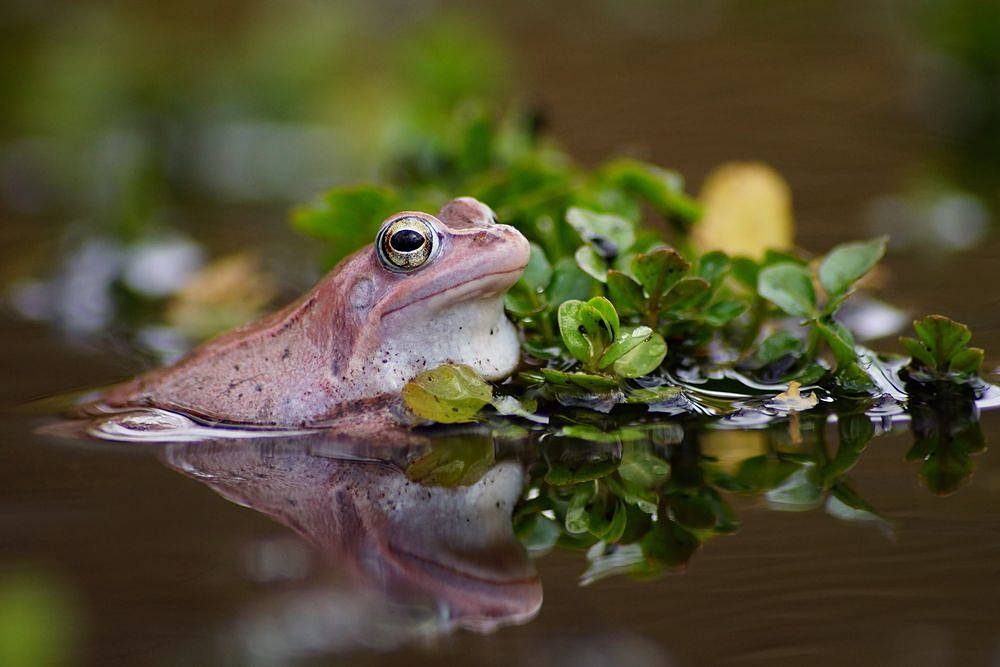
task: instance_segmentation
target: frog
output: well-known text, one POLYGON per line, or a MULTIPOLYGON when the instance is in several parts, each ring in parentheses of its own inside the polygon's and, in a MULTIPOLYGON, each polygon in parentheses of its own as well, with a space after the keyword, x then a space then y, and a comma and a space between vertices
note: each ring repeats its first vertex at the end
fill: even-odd
POLYGON ((524 272, 530 255, 530 244, 516 228, 499 222, 490 207, 471 197, 459 197, 445 204, 436 216, 416 211, 401 211, 383 221, 373 242, 342 260, 310 290, 282 310, 208 340, 171 366, 156 369, 105 390, 79 411, 91 417, 148 408, 180 413, 202 424, 276 428, 316 428, 352 421, 378 427, 398 404, 401 390, 415 375, 445 363, 467 364, 486 380, 502 380, 513 373, 521 360, 518 332, 504 312, 503 295, 524 272))

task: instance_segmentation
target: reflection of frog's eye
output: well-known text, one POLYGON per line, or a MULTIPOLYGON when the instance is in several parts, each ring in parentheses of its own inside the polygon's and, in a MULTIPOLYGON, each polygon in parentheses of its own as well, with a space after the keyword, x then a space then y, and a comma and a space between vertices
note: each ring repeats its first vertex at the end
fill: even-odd
POLYGON ((379 259, 386 268, 395 271, 410 271, 421 267, 433 256, 437 243, 437 237, 434 229, 426 220, 416 217, 407 216, 391 220, 383 226, 376 238, 376 248, 379 259))

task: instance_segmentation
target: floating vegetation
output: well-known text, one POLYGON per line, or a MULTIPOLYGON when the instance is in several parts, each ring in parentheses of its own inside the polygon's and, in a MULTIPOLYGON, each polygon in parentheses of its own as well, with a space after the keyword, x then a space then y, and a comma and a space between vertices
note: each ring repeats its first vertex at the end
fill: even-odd
MULTIPOLYGON (((793 248, 791 215, 786 185, 776 172, 760 164, 727 165, 708 179, 714 184, 701 202, 685 193, 678 174, 638 160, 615 160, 591 170, 581 168, 535 133, 526 120, 465 111, 446 142, 438 142, 434 155, 399 162, 394 184, 335 188, 295 213, 295 226, 344 250, 345 234, 369 235, 384 213, 402 208, 434 208, 454 193, 472 195, 493 206, 501 220, 519 228, 532 242, 531 262, 506 299, 507 312, 522 332, 523 362, 520 372, 500 389, 520 406, 536 406, 535 419, 543 419, 567 407, 587 407, 607 414, 641 406, 650 412, 713 415, 745 427, 762 415, 784 416, 790 409, 768 401, 793 386, 843 412, 870 412, 875 416, 906 411, 908 386, 935 381, 967 385, 980 397, 987 387, 978 377, 984 351, 968 347, 971 331, 938 314, 915 322, 916 337, 900 340, 909 357, 877 354, 863 345, 840 311, 886 252, 886 237, 838 245, 819 258, 793 248), (760 247, 761 235, 775 248, 760 247), (745 227, 741 236, 732 227, 738 223, 745 227)), ((421 416, 440 422, 480 418, 466 407, 481 387, 442 400, 456 403, 450 419, 439 418, 417 406, 407 391, 407 403, 421 416)), ((867 300, 868 313, 880 311, 878 302, 867 300)), ((812 408, 797 403, 793 412, 812 408)))

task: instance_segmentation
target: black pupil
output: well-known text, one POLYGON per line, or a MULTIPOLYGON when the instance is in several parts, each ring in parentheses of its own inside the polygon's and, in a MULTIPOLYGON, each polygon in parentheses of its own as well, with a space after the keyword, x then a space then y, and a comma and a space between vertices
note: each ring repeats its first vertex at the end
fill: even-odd
POLYGON ((401 252, 410 252, 418 249, 424 244, 425 240, 422 234, 415 230, 411 229, 404 229, 394 233, 390 239, 390 244, 394 250, 401 252))

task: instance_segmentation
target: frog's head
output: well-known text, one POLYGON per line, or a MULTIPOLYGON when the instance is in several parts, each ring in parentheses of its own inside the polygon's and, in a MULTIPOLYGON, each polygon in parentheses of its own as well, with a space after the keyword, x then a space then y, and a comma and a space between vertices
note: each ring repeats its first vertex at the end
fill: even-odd
POLYGON ((472 198, 457 198, 446 205, 436 217, 425 213, 408 211, 393 215, 383 222, 373 245, 358 252, 337 273, 342 302, 343 331, 352 337, 352 369, 380 376, 383 389, 398 388, 416 373, 445 362, 470 364, 485 378, 494 379, 511 374, 519 359, 519 346, 515 329, 504 315, 502 294, 518 280, 528 262, 530 247, 523 235, 512 227, 498 223, 492 209, 472 198))

